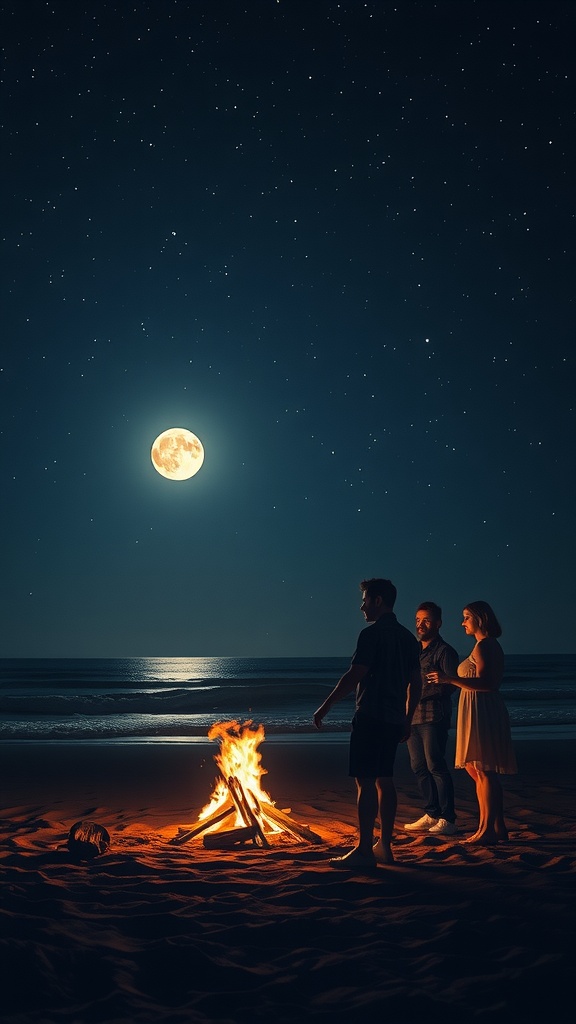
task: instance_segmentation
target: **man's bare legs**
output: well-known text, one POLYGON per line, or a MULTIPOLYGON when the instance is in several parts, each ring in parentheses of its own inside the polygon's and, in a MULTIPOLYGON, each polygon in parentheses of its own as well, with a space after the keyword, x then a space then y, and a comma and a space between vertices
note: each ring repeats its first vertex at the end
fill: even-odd
POLYGON ((359 836, 357 845, 342 857, 336 857, 330 861, 333 867, 351 868, 375 866, 377 864, 394 864, 394 856, 391 846, 398 802, 394 777, 380 776, 376 778, 357 778, 356 782, 358 794, 357 803, 359 836), (380 820, 380 837, 374 845, 374 827, 378 816, 380 820))
POLYGON ((357 845, 344 856, 332 859, 330 862, 333 867, 352 870, 356 868, 372 868, 376 866, 376 859, 373 849, 373 835, 375 822, 378 811, 378 796, 375 779, 367 778, 357 780, 357 813, 359 829, 359 836, 357 845))
POLYGON ((397 807, 397 794, 393 777, 379 777, 376 782, 379 799, 379 808, 381 831, 380 838, 374 848, 374 854, 379 862, 385 864, 394 864, 394 858, 391 848, 392 839, 397 807))
POLYGON ((332 865, 340 868, 374 865, 378 863, 389 865, 395 863, 391 848, 391 843, 397 806, 397 796, 393 778, 380 777, 376 778, 357 778, 357 811, 359 830, 358 844, 346 855, 331 861, 332 865), (380 837, 374 846, 374 831, 377 816, 380 820, 380 837))
POLYGON ((375 822, 378 812, 378 794, 376 786, 376 780, 372 778, 357 778, 357 811, 359 830, 359 839, 357 848, 360 853, 367 856, 373 856, 373 838, 375 822))
POLYGON ((391 848, 391 843, 397 806, 397 795, 394 782, 392 777, 379 777, 375 779, 357 779, 358 795, 358 817, 360 834, 359 849, 363 854, 371 851, 379 863, 389 864, 395 863, 391 848), (374 847, 374 828, 377 815, 380 819, 380 837, 374 847))

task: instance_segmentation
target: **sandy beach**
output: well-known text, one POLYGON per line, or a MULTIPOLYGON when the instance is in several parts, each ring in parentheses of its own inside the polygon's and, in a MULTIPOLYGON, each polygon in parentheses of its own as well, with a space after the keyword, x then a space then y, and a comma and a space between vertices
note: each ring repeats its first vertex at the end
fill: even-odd
POLYGON ((475 829, 476 807, 472 784, 463 771, 455 772, 459 834, 449 838, 407 834, 402 825, 420 815, 420 799, 402 747, 395 776, 399 795, 394 866, 354 875, 333 870, 327 860, 352 845, 355 837, 355 786, 347 776, 347 737, 271 738, 262 743, 263 785, 277 807, 320 836, 315 845, 280 835, 264 850, 251 842, 227 851, 205 849, 201 836, 180 846, 170 842, 185 825, 194 826, 213 789, 215 745, 208 743, 57 744, 7 743, 0 745, 3 992, 1 1013, 6 1024, 174 1022, 315 1021, 387 1020, 388 1024, 418 1024, 422 1021, 571 1021, 575 840, 573 739, 531 735, 516 739, 519 775, 504 780, 510 842, 485 849, 458 842, 475 829), (95 821, 110 832, 110 850, 90 862, 74 863, 65 844, 70 827, 78 819, 95 821))

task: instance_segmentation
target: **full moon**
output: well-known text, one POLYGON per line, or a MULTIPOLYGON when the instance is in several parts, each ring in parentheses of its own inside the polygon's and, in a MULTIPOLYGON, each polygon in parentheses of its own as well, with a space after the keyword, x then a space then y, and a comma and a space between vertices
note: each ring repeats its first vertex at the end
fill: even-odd
POLYGON ((174 427, 163 431, 155 440, 151 449, 151 456, 152 464, 159 474, 171 480, 185 480, 195 475, 200 469, 204 460, 204 448, 198 437, 186 428, 174 427))

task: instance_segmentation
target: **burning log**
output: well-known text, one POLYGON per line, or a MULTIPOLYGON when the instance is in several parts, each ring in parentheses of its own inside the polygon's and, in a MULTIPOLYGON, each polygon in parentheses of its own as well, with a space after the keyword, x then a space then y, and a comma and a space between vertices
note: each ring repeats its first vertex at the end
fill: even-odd
POLYGON ((247 841, 256 839, 257 830, 255 826, 247 826, 224 831, 209 833, 204 836, 203 843, 204 847, 208 849, 230 849, 236 846, 244 844, 247 841))
POLYGON ((178 834, 169 841, 172 844, 182 844, 189 841, 207 829, 225 819, 235 812, 235 806, 229 806, 219 814, 215 814, 206 819, 202 822, 198 826, 191 830, 180 830, 178 834))
POLYGON ((295 838, 302 839, 312 844, 323 843, 323 839, 306 826, 296 823, 286 814, 275 807, 276 806, 266 807, 266 816, 276 824, 283 827, 286 831, 292 834, 295 838))
MULTIPOLYGON (((232 775, 227 779, 222 779, 228 789, 232 802, 225 807, 220 813, 216 813, 207 818, 192 830, 186 830, 170 840, 171 844, 182 844, 189 841, 213 826, 224 820, 236 811, 241 817, 245 824, 243 829, 233 830, 237 831, 250 832, 250 836, 246 834, 244 841, 248 838, 253 838, 256 845, 269 847, 269 844, 263 832, 260 815, 254 810, 250 806, 243 788, 239 780, 232 775)), ((204 845, 215 849, 214 843, 207 844, 208 835, 204 837, 204 845)), ((253 794, 251 794, 258 808, 260 807, 253 794)), ((226 845, 236 845, 236 841, 226 845)))
POLYGON ((235 776, 230 776, 226 781, 227 786, 238 809, 247 826, 254 828, 254 842, 260 846, 269 847, 269 844, 263 832, 259 817, 250 807, 241 783, 235 776))

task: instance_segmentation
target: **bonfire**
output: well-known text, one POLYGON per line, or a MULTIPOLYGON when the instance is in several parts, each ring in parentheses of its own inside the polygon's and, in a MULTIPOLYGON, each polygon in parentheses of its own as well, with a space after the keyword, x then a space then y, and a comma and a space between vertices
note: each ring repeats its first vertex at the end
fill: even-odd
POLYGON ((203 846, 212 849, 226 849, 251 841, 259 847, 269 847, 274 836, 287 835, 294 840, 317 844, 324 841, 309 828, 294 821, 286 810, 279 810, 269 795, 261 786, 261 780, 266 771, 262 766, 259 746, 266 737, 263 725, 256 726, 249 720, 241 724, 236 721, 214 723, 208 733, 208 738, 219 743, 219 751, 214 758, 219 771, 210 800, 200 813, 196 827, 180 828, 170 843, 183 844, 203 834, 203 846))

